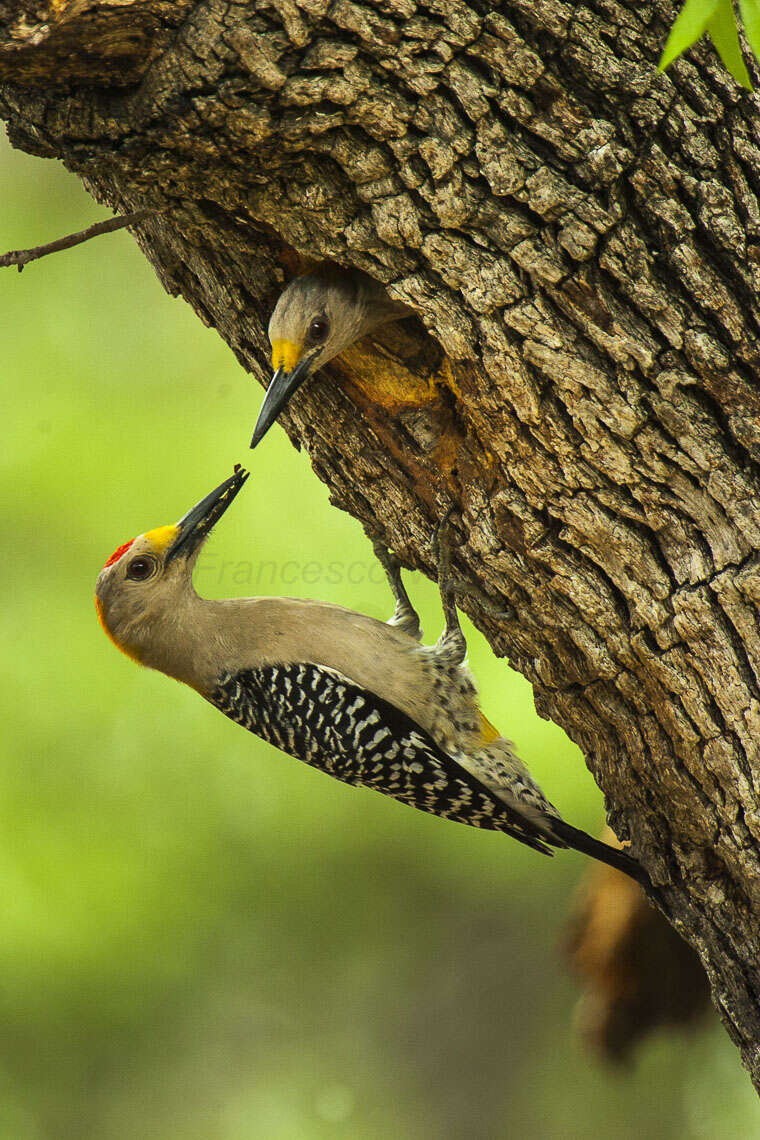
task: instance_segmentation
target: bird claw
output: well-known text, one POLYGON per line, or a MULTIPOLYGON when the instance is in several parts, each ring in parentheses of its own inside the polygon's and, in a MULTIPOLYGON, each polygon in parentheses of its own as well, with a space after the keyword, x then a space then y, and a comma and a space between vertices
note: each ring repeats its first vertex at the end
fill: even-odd
POLYGON ((515 610, 511 606, 507 609, 500 608, 484 591, 461 578, 452 576, 449 580, 449 585, 459 598, 466 598, 474 600, 480 609, 489 617, 500 620, 512 620, 515 616, 515 610))

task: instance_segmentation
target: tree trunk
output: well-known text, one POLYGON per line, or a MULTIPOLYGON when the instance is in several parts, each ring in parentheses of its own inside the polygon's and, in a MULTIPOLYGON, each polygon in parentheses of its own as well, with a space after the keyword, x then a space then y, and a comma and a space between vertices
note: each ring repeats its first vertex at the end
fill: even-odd
MULTIPOLYGON (((303 443, 334 501, 388 541, 409 564, 432 574, 431 527, 445 505, 455 506, 458 573, 491 599, 499 618, 472 600, 463 604, 494 647, 533 683, 539 712, 559 723, 580 746, 606 798, 611 822, 660 884, 659 905, 703 959, 721 1015, 760 1087, 760 831, 758 747, 760 736, 760 355, 757 336, 760 281, 760 126, 754 99, 740 91, 705 45, 660 77, 654 67, 676 7, 668 0, 509 0, 498 7, 466 0, 42 0, 22 6, 0 0, 0 109, 16 147, 65 161, 98 200, 126 212, 152 206, 163 213, 137 227, 136 236, 169 293, 181 293, 261 382, 267 375, 267 319, 283 281, 313 258, 367 270, 419 314, 346 353, 296 398, 286 424, 293 440, 303 443)), ((244 448, 254 419, 239 426, 244 448)))

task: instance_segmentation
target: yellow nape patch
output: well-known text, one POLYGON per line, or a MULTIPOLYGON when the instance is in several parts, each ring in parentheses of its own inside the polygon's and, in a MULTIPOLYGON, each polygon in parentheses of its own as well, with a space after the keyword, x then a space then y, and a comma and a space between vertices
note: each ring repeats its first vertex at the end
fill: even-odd
POLYGON ((156 528, 150 531, 145 533, 144 537, 151 545, 155 553, 161 555, 176 538, 179 532, 177 526, 171 525, 156 528))
POLYGON ((302 351, 302 345, 288 340, 274 340, 272 343, 272 366, 275 371, 281 368, 287 373, 291 372, 298 363, 301 357, 302 351))
POLYGON ((481 735, 481 742, 487 745, 500 738, 501 734, 497 730, 484 715, 481 711, 480 713, 481 735))
POLYGON ((96 613, 100 624, 104 632, 111 642, 123 653, 131 659, 139 663, 141 663, 137 654, 118 641, 113 635, 106 622, 105 618, 103 605, 100 599, 96 595, 95 602, 96 613))

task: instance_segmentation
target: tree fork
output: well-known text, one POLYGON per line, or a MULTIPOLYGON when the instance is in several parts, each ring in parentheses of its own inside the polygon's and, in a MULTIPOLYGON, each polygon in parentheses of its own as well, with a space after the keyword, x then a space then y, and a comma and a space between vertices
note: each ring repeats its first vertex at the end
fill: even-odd
POLYGON ((496 9, 465 0, 250 0, 242 3, 147 0, 52 0, 20 8, 0 1, 0 108, 15 146, 64 161, 98 200, 121 212, 158 211, 135 228, 139 242, 169 293, 182 295, 261 382, 267 375, 266 319, 286 278, 307 261, 329 259, 370 272, 420 315, 349 351, 297 398, 285 423, 293 441, 304 444, 334 499, 417 568, 434 572, 429 538, 440 501, 456 505, 457 575, 497 603, 486 611, 474 597, 463 603, 490 643, 533 683, 537 707, 578 742, 603 792, 615 832, 631 841, 660 888, 661 909, 701 956, 719 1009, 756 1086, 760 1088, 760 763, 760 406, 758 316, 760 289, 760 124, 754 99, 739 89, 704 45, 660 76, 655 66, 676 7, 670 1, 512 0, 496 9))

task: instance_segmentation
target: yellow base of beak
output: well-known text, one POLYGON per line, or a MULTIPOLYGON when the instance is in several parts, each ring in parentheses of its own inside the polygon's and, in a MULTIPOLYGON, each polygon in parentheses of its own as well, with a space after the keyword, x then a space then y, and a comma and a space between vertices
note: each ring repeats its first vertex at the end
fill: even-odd
POLYGON ((272 343, 272 365, 274 372, 281 368, 284 372, 288 373, 292 371, 298 363, 302 354, 303 345, 287 340, 274 340, 272 343))

